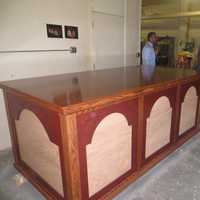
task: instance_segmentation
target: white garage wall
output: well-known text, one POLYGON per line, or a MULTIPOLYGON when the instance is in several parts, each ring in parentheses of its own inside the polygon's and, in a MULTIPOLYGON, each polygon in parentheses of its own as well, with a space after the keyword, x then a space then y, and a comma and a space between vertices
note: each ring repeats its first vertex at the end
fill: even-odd
POLYGON ((6 149, 6 148, 10 147, 11 143, 10 145, 10 135, 7 121, 5 107, 3 99, 2 91, 0 94, 0 150, 6 149))
MULTIPOLYGON (((83 71, 92 69, 91 56, 93 54, 92 50, 91 37, 92 33, 91 29, 92 17, 91 11, 94 4, 94 0, 17 0, 0 0, 0 23, 1 27, 0 36, 0 51, 15 50, 24 50, 63 49, 67 49, 71 46, 77 46, 77 54, 71 54, 67 52, 17 53, 8 53, 4 54, 0 53, 0 81, 17 79, 66 73, 78 71, 83 71), (46 23, 65 25, 74 25, 79 27, 79 40, 61 39, 55 39, 47 38, 46 33, 46 23)), ((10 139, 2 92, 0 89, 0 150, 10 147, 10 139)), ((138 3, 134 5, 134 9, 139 10, 138 3)), ((133 32, 137 31, 138 27, 132 29, 133 32)), ((115 10, 112 12, 121 12, 121 10, 115 10)), ((134 2, 139 2, 142 0, 134 0, 134 2)))
POLYGON ((1 26, 0 37, 0 51, 5 50, 30 50, 37 49, 41 50, 46 49, 67 49, 71 46, 77 46, 77 54, 71 54, 68 52, 56 52, 30 53, 0 54, 0 81, 5 80, 22 78, 27 77, 47 75, 51 74, 85 70, 89 69, 90 65, 89 54, 89 7, 89 0, 58 0, 54 1, 50 0, 46 0, 42 1, 38 0, 21 0, 17 1, 9 0, 0 0, 0 22, 1 26), (74 25, 79 27, 79 40, 47 38, 46 29, 46 23, 66 25, 74 25))

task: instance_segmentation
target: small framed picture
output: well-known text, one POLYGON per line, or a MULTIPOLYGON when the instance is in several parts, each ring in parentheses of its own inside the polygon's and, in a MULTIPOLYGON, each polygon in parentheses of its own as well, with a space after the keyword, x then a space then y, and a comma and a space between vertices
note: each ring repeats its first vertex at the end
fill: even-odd
POLYGON ((66 26, 64 27, 65 29, 65 38, 74 39, 78 39, 78 27, 72 26, 66 26))
POLYGON ((63 38, 62 25, 48 24, 46 24, 47 30, 47 36, 50 38, 63 38))

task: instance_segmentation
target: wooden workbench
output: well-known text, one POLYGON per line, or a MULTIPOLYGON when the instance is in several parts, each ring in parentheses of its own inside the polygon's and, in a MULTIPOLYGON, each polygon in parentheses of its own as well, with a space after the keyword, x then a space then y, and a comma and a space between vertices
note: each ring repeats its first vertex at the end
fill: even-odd
POLYGON ((158 68, 153 72, 144 67, 139 66, 104 70, 84 72, 3 82, 0 85, 3 90, 6 104, 16 168, 48 199, 83 200, 110 199, 156 164, 198 132, 200 121, 199 101, 200 93, 200 75, 189 69, 158 68))

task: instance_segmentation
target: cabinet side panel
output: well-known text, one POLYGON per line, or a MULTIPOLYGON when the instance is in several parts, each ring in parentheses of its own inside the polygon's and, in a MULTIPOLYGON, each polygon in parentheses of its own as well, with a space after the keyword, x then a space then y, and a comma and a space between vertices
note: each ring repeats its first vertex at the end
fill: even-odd
POLYGON ((44 106, 42 106, 28 97, 21 95, 14 91, 6 91, 7 106, 10 122, 11 129, 11 133, 14 137, 13 144, 13 148, 18 150, 13 152, 17 155, 14 156, 18 159, 15 162, 16 168, 48 199, 58 199, 60 200, 64 198, 64 194, 63 179, 61 165, 60 154, 61 132, 60 121, 58 113, 50 110, 44 106))
POLYGON ((59 150, 58 146, 53 143, 49 140, 48 135, 45 129, 40 121, 34 113, 26 109, 21 112, 19 120, 15 120, 18 141, 21 160, 27 164, 31 168, 40 176, 51 186, 61 195, 63 196, 63 188, 62 184, 61 171, 59 154, 59 150))

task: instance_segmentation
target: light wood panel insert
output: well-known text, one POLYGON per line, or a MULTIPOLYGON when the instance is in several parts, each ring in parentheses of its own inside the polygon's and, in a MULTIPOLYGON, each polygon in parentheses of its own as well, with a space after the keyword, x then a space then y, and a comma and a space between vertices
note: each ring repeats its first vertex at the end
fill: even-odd
POLYGON ((18 140, 19 146, 20 156, 23 161, 37 173, 51 186, 60 194, 63 196, 63 188, 61 174, 59 151, 58 147, 49 140, 48 135, 45 129, 40 121, 34 113, 27 109, 25 109, 21 112, 19 120, 15 120, 18 140))
POLYGON ((113 113, 104 118, 99 124, 96 129, 93 136, 91 144, 87 145, 86 149, 87 153, 88 178, 89 192, 89 196, 91 196, 103 188, 122 175, 131 169, 132 153, 132 127, 128 125, 126 118, 121 114, 117 113, 113 113))
POLYGON ((189 88, 185 96, 184 101, 181 106, 180 126, 179 129, 179 135, 181 135, 191 128, 195 126, 196 118, 196 114, 198 99, 196 88, 192 86, 192 87, 189 88))
POLYGON ((162 96, 155 102, 152 108, 149 118, 147 119, 146 134, 146 144, 145 157, 147 158, 170 142, 171 123, 172 117, 172 109, 168 98, 164 96, 162 96))

